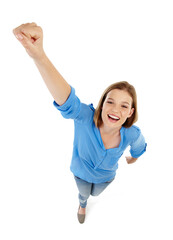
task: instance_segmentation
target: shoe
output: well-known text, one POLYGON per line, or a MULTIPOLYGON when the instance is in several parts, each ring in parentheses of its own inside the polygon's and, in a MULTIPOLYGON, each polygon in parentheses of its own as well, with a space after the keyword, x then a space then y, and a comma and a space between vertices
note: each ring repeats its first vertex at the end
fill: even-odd
POLYGON ((79 206, 77 215, 79 223, 82 223, 80 224, 84 223, 85 219, 85 214, 79 214, 79 212, 80 206, 79 206))

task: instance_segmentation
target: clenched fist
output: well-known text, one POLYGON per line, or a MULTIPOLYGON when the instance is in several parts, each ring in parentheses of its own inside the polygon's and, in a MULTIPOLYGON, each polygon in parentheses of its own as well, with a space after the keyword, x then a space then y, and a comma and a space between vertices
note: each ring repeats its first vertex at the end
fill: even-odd
POLYGON ((30 57, 31 57, 35 60, 38 60, 44 56, 43 43, 43 32, 41 27, 37 26, 37 24, 35 23, 26 23, 28 24, 23 24, 13 30, 13 32, 16 37, 21 43, 26 50, 30 57))

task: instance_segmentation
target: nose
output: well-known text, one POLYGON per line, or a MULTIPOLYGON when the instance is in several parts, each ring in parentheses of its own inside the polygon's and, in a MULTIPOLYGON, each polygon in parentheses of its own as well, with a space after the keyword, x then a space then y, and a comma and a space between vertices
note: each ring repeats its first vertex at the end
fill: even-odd
POLYGON ((113 113, 118 114, 119 114, 120 110, 120 107, 117 105, 115 103, 112 109, 113 113))

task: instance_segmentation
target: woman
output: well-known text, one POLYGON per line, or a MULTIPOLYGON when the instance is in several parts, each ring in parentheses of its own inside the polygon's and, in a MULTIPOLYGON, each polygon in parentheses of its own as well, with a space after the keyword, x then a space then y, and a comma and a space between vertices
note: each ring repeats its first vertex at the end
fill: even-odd
POLYGON ((74 138, 73 151, 71 166, 79 192, 79 207, 77 215, 80 223, 84 223, 85 219, 87 200, 90 195, 97 196, 112 182, 115 177, 118 166, 118 161, 126 148, 130 145, 130 149, 131 157, 126 157, 127 163, 133 163, 145 152, 146 148, 145 140, 139 128, 133 125, 137 120, 137 99, 135 90, 133 86, 126 82, 120 82, 113 84, 106 89, 102 96, 96 109, 91 105, 82 104, 79 99, 75 94, 75 90, 66 82, 47 57, 43 49, 43 32, 41 28, 34 23, 28 23, 20 26, 13 30, 14 34, 24 47, 29 55, 32 57, 43 79, 54 99, 54 105, 61 113, 64 117, 74 119, 75 134, 74 138))

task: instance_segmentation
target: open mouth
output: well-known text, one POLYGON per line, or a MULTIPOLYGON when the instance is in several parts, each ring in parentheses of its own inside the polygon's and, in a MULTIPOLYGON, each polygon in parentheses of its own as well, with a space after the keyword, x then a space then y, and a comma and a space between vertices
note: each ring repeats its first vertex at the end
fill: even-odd
POLYGON ((121 119, 117 116, 110 114, 108 114, 108 118, 110 121, 115 123, 116 122, 120 120, 121 119))

